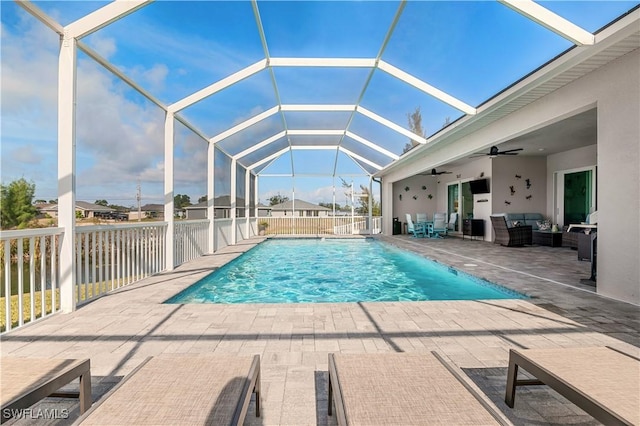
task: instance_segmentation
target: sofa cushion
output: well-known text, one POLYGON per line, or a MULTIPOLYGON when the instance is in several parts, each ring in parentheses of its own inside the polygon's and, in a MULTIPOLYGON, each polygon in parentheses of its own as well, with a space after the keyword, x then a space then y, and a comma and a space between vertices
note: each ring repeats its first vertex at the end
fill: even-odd
POLYGON ((520 226, 525 225, 525 215, 521 213, 505 213, 504 215, 507 222, 507 226, 509 227, 520 226))
POLYGON ((543 215, 539 213, 525 213, 524 215, 524 219, 525 225, 529 225, 533 227, 531 228, 534 230, 540 229, 539 228, 538 222, 541 222, 545 220, 543 215))

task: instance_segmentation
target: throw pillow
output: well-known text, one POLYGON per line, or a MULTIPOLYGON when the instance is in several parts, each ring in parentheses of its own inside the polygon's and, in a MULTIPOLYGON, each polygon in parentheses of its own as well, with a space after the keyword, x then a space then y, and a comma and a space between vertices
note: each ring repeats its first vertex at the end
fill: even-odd
POLYGON ((519 227, 521 225, 520 221, 516 220, 515 220, 513 221, 512 222, 512 227, 519 227))

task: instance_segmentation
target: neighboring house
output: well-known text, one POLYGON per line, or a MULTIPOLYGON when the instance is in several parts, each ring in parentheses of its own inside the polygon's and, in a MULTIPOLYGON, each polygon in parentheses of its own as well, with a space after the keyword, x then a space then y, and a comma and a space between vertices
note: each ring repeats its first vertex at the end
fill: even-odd
MULTIPOLYGON (((116 213, 116 210, 112 208, 83 201, 76 201, 76 213, 80 213, 81 218, 109 218, 116 213)), ((34 205, 40 214, 44 216, 46 214, 52 217, 58 217, 58 204, 42 203, 34 205)))
MULTIPOLYGON (((231 203, 228 195, 223 195, 216 198, 214 202, 215 208, 215 218, 218 219, 230 218, 231 203)), ((207 204, 206 200, 201 202, 184 208, 185 214, 186 220, 207 219, 207 204)), ((258 203, 258 216, 268 216, 268 213, 271 208, 258 203)), ((244 204, 240 204, 242 200, 238 200, 238 212, 244 209, 244 204)))
MULTIPOLYGON (((164 204, 146 204, 140 207, 141 213, 140 219, 149 218, 164 220, 164 204)), ((129 214, 129 220, 138 220, 138 210, 134 208, 129 214)))
POLYGON ((98 218, 107 217, 116 212, 116 210, 112 208, 87 202, 81 201, 76 201, 76 213, 79 211, 83 218, 91 218, 96 217, 98 218))
POLYGON ((194 205, 188 206, 184 208, 185 212, 185 219, 190 220, 203 219, 207 219, 207 207, 208 201, 203 201, 194 205))
POLYGON ((271 207, 271 217, 282 217, 295 215, 297 217, 328 217, 331 211, 329 208, 324 207, 301 200, 289 201, 272 206, 271 207))
POLYGON ((33 206, 37 209, 39 217, 47 217, 47 215, 54 218, 58 216, 57 204, 51 203, 37 203, 33 206))
POLYGON ((261 203, 258 203, 258 217, 268 217, 272 215, 272 206, 267 206, 261 203))

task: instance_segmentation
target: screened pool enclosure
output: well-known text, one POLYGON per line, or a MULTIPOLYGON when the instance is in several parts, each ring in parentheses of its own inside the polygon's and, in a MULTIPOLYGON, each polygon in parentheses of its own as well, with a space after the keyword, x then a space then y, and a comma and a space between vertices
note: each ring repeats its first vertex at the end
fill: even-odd
MULTIPOLYGON (((386 232, 373 206, 381 201, 379 177, 385 168, 446 132, 456 132, 459 121, 480 113, 486 100, 568 48, 594 44, 595 21, 581 21, 579 26, 564 17, 579 16, 573 5, 539 4, 525 0, 502 0, 498 2, 171 2, 133 1, 95 2, 15 2, 25 11, 24 22, 34 18, 59 37, 55 55, 48 55, 53 75, 56 67, 57 172, 58 226, 55 230, 9 231, 2 235, 7 252, 12 240, 18 240, 19 266, 30 263, 31 278, 17 287, 29 289, 27 302, 20 293, 18 326, 43 314, 46 291, 51 290, 54 309, 70 310, 95 296, 257 235, 261 221, 285 234, 364 234, 386 232), (164 206, 163 221, 76 227, 75 206, 84 186, 95 193, 101 175, 100 184, 115 192, 140 180, 155 182, 158 198, 164 206), (202 191, 204 219, 179 221, 175 216, 174 195, 187 191, 202 191), (278 218, 261 217, 261 203, 277 193, 291 200, 291 211, 278 218), (333 204, 325 218, 302 214, 294 205, 314 195, 333 204), (121 104, 96 105, 92 98, 102 83, 120 94, 121 104), (361 197, 365 215, 337 217, 335 203, 353 204, 356 197, 361 197), (461 37, 458 33, 463 26, 473 26, 479 37, 461 37), (489 31, 492 37, 513 40, 505 46, 482 35, 489 31), (114 173, 119 163, 127 163, 132 173, 114 173), (419 107, 422 117, 407 124, 407 117, 419 107), (25 255, 37 245, 43 249, 41 257, 25 255), (128 137, 128 129, 137 128, 138 138, 128 137), (85 149, 97 155, 90 161, 85 149), (50 273, 34 275, 37 268, 50 273)), ((12 308, 6 296, 5 324, 11 328, 12 308)), ((5 275, 5 295, 12 294, 9 274, 5 275)))

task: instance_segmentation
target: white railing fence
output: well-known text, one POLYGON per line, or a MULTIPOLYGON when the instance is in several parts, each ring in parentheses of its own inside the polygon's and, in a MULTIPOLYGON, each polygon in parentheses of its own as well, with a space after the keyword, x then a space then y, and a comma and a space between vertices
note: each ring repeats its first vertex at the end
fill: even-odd
POLYGON ((228 218, 226 219, 214 219, 215 244, 214 251, 217 251, 231 244, 232 233, 233 219, 228 218))
POLYGON ((2 268, 2 280, 4 284, 0 293, 0 331, 4 332, 23 325, 57 311, 60 305, 59 301, 58 276, 59 265, 58 260, 59 240, 63 233, 63 228, 43 228, 36 229, 13 231, 4 231, 0 233, 0 257, 2 268))
POLYGON ((178 221, 174 222, 174 246, 175 266, 179 265, 199 257, 209 252, 209 242, 208 238, 209 226, 209 219, 202 219, 200 220, 178 221))
MULTIPOLYGON (((258 230, 265 235, 287 234, 330 235, 369 234, 369 228, 368 223, 370 219, 366 216, 346 216, 338 217, 262 217, 258 218, 258 230)), ((381 217, 373 217, 373 234, 380 233, 381 225, 381 217)))
POLYGON ((167 223, 163 222, 143 222, 145 223, 92 226, 82 226, 76 228, 76 301, 81 303, 99 296, 107 292, 135 282, 161 271, 165 270, 165 240, 167 223))

